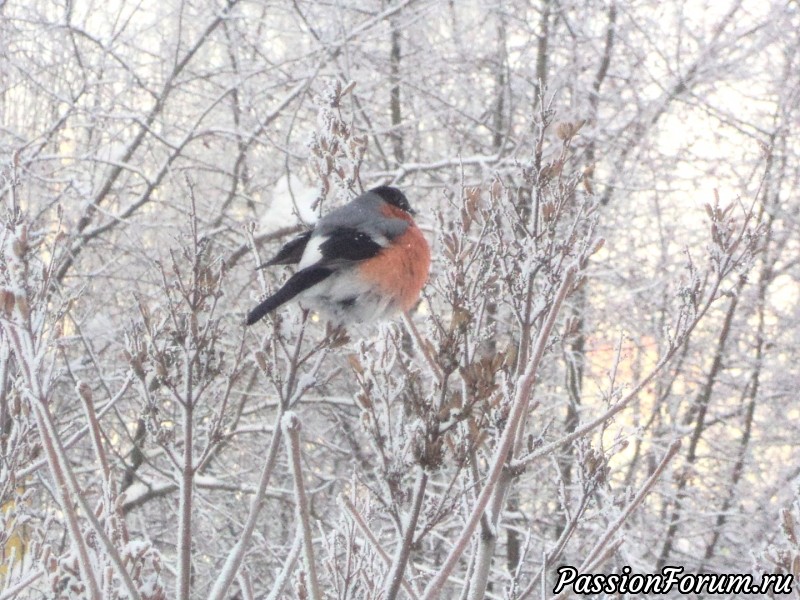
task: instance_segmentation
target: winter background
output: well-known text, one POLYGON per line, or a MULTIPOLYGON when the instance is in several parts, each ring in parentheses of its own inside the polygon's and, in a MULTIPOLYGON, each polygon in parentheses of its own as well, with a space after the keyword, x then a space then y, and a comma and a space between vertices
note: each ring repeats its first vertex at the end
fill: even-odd
POLYGON ((796 1, 516 0, 226 0, 0 0, 0 245, 0 599, 496 599, 551 598, 558 566, 568 564, 586 573, 654 572, 673 564, 693 573, 800 573, 798 368, 800 273, 800 9, 796 1), (342 334, 293 304, 246 330, 244 313, 288 276, 290 268, 254 269, 324 212, 383 182, 403 188, 433 249, 432 273, 419 305, 407 318, 342 334))

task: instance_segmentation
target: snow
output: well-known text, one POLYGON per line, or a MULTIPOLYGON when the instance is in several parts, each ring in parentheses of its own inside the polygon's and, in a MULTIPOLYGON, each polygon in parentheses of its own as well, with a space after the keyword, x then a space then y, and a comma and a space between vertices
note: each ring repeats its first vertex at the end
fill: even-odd
POLYGON ((283 416, 281 420, 281 426, 284 431, 288 434, 288 432, 299 428, 301 423, 300 417, 293 411, 287 411, 283 416))
POLYGON ((318 189, 300 182, 296 176, 288 174, 278 180, 273 190, 271 203, 267 211, 263 214, 259 224, 261 233, 270 233, 288 227, 296 225, 299 221, 308 225, 314 224, 318 218, 312 207, 318 196, 318 189))

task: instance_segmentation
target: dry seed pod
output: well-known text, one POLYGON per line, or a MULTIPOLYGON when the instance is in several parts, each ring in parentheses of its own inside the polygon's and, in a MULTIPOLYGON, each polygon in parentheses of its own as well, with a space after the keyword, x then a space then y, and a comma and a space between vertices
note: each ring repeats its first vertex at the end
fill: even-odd
POLYGON ((15 297, 12 291, 6 290, 0 290, 0 305, 6 317, 11 317, 16 302, 15 297))
POLYGON ((259 350, 255 354, 255 359, 258 365, 264 373, 268 372, 268 368, 267 364, 266 355, 264 352, 259 350))
POLYGON ((571 138, 574 134, 574 127, 572 123, 568 122, 561 122, 556 125, 555 129, 556 135, 560 140, 565 141, 571 138))
POLYGON ((30 316, 30 307, 26 297, 22 295, 18 295, 16 299, 17 306, 24 320, 28 320, 30 316))

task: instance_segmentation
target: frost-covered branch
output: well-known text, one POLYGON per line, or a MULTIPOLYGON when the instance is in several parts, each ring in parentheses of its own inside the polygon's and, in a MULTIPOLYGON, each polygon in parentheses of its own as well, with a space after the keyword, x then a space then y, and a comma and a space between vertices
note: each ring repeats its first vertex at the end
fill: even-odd
POLYGON ((517 429, 523 420, 530 401, 538 368, 551 332, 554 326, 562 304, 573 282, 577 270, 573 265, 566 272, 551 306, 546 320, 534 345, 534 350, 531 361, 516 386, 514 402, 510 410, 506 426, 493 454, 491 466, 483 486, 470 515, 461 533, 454 542, 452 548, 437 574, 427 586, 423 595, 424 600, 434 599, 438 597, 445 582, 463 553, 485 510, 500 478, 517 434, 517 429))

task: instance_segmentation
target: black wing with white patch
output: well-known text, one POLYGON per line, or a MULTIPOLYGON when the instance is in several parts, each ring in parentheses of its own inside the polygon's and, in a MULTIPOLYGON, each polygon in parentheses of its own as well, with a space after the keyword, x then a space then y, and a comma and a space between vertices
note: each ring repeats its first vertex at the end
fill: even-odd
POLYGON ((327 234, 325 241, 320 244, 320 252, 322 256, 321 264, 329 264, 341 261, 362 261, 376 256, 383 248, 380 244, 375 241, 371 236, 357 229, 340 227, 327 234))

